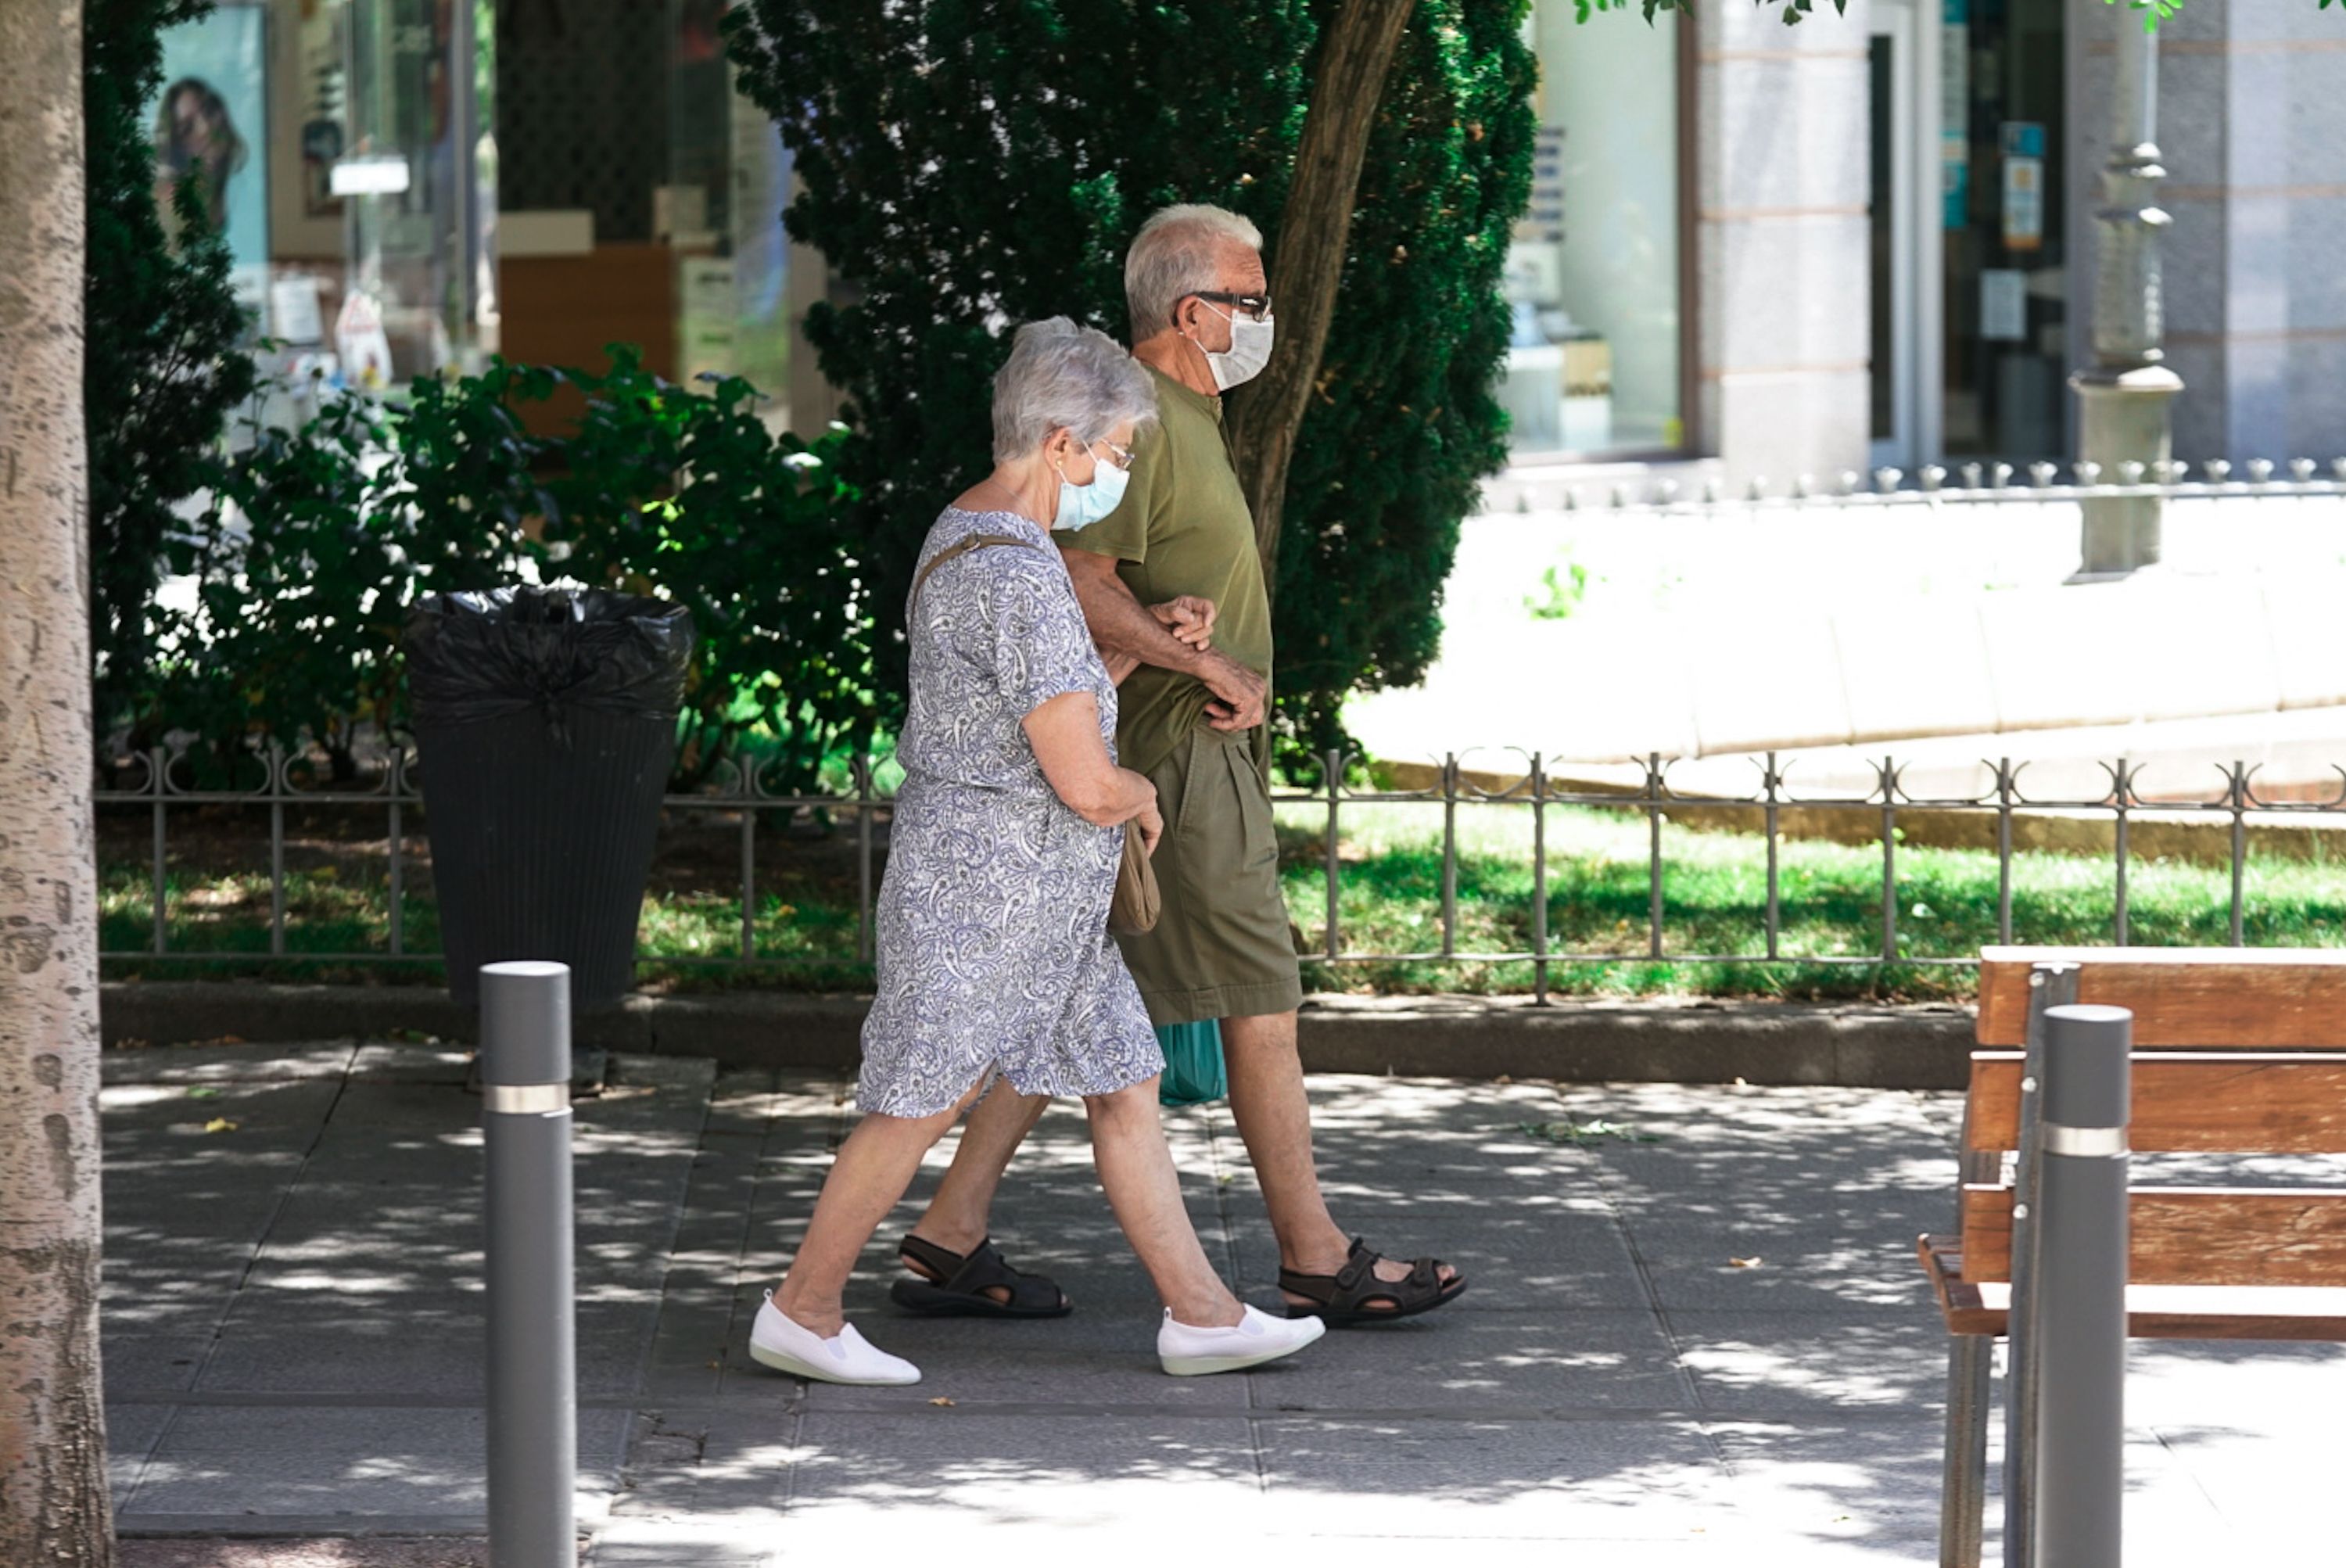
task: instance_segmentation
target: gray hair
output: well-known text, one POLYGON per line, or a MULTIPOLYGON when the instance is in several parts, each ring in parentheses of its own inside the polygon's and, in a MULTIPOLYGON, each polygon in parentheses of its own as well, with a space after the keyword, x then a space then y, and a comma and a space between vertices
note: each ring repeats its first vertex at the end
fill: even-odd
POLYGON ((1125 286, 1134 342, 1143 341, 1169 326, 1179 301, 1189 294, 1215 290, 1219 283, 1220 251, 1233 242, 1260 251, 1263 237, 1250 220, 1217 206, 1188 204, 1170 207, 1155 213, 1145 222, 1127 250, 1125 268, 1125 286))
POLYGON ((1005 463, 1032 453, 1056 431, 1066 427, 1086 442, 1096 441, 1126 423, 1138 424, 1157 417, 1156 395, 1148 373, 1124 347, 1104 333, 1060 316, 1025 324, 1017 330, 1010 356, 994 379, 992 405, 994 459, 1005 463))

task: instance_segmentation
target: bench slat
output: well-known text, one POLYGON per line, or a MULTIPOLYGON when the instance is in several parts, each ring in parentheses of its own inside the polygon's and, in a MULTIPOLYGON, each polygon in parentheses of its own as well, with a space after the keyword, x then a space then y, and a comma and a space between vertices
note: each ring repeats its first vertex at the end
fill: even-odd
MULTIPOLYGON (((2135 1285, 2127 1291, 2129 1338, 2142 1339, 2346 1341, 2346 1288, 2240 1288, 2135 1285)), ((2006 1331, 2011 1287, 2005 1283, 1966 1284, 1962 1278, 1963 1256, 1953 1238, 1924 1235, 1917 1247, 1951 1334, 2001 1335, 2006 1331)))
MULTIPOLYGON (((2136 1054, 2132 1060, 2131 1146, 2145 1153, 2346 1154, 2346 1054, 2176 1053, 2136 1054)), ((1977 1052, 1973 1056, 1967 1147, 1978 1151, 2008 1151, 2017 1147, 2020 1093, 2025 1054, 2016 1052, 1977 1052)))
POLYGON ((2060 961, 2079 964, 2079 1002, 2126 1006, 2136 1013, 2135 1044, 2146 1047, 2346 1050, 2346 952, 2318 949, 2081 949, 1990 947, 1982 950, 1977 1043, 1984 1047, 2025 1047, 2031 967, 2039 962, 2060 961))
MULTIPOLYGON (((2130 1283, 2162 1286, 2346 1287, 2346 1191, 2296 1188, 2136 1188, 2130 1195, 2130 1283)), ((1964 1280, 1972 1285, 2010 1281, 2013 1193, 2007 1186, 1975 1184, 1964 1186, 1961 1206, 1964 1280)))

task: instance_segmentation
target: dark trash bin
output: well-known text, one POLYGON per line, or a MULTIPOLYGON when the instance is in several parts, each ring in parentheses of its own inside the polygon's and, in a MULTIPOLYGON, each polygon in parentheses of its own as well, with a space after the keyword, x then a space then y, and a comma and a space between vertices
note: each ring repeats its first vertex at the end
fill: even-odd
POLYGON ((638 916, 673 750, 684 676, 695 644, 689 611, 661 600, 597 591, 518 587, 423 596, 406 615, 403 643, 450 991, 460 1003, 475 1006, 480 966, 512 960, 556 961, 571 966, 574 1006, 607 1005, 631 989, 638 916))

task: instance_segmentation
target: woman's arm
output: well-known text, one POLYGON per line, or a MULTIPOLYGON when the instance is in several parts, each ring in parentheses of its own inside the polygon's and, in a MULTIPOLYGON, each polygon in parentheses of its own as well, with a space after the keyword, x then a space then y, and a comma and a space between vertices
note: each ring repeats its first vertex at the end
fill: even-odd
POLYGON ((1115 765, 1100 735, 1098 706, 1090 692, 1074 691, 1054 697, 1027 714, 1022 723, 1047 781, 1060 799, 1091 823, 1107 828, 1138 820, 1150 850, 1162 830, 1154 786, 1142 774, 1115 765))

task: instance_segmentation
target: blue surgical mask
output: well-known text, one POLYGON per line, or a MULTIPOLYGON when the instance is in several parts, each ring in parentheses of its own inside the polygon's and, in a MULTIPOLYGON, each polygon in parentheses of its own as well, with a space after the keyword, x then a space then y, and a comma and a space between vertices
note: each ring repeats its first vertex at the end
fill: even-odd
POLYGON ((1079 486, 1069 482, 1062 472, 1056 515, 1052 525, 1055 530, 1068 531, 1082 529, 1112 514, 1125 496, 1129 476, 1126 471, 1095 454, 1096 471, 1094 482, 1079 486))

